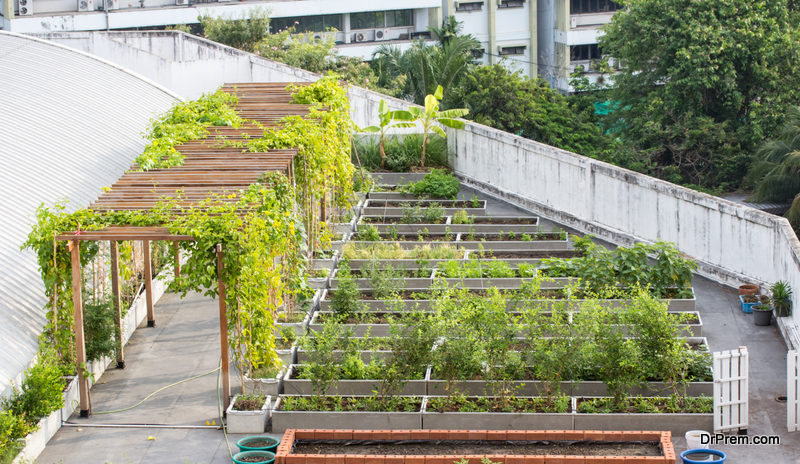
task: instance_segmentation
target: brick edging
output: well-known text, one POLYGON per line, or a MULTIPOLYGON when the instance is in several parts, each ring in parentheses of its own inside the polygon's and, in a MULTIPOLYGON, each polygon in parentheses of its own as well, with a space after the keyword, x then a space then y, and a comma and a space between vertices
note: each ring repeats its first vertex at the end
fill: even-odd
POLYGON ((509 430, 345 430, 323 429, 287 429, 276 452, 275 464, 449 464, 462 459, 467 459, 470 464, 481 464, 481 459, 487 457, 493 461, 505 464, 566 464, 571 463, 592 464, 635 463, 656 464, 675 464, 676 457, 671 439, 671 431, 582 431, 560 430, 529 430, 525 431, 509 430), (582 440, 605 441, 656 441, 660 443, 663 456, 591 456, 517 455, 420 455, 409 456, 333 454, 329 455, 291 454, 295 439, 340 440, 491 440, 503 441, 510 440, 582 440))

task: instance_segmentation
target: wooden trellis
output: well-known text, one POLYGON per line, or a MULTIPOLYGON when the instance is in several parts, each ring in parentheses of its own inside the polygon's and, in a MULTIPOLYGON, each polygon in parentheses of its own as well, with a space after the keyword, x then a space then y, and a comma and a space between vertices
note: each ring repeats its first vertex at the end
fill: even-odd
MULTIPOLYGON (((166 198, 175 198, 180 194, 177 205, 181 208, 198 206, 210 197, 215 197, 217 202, 236 202, 237 198, 227 198, 231 193, 239 193, 258 181, 265 172, 284 172, 292 181, 294 176, 293 165, 297 150, 272 150, 261 153, 253 153, 244 148, 226 146, 226 141, 242 142, 263 135, 263 128, 250 124, 242 128, 222 127, 209 127, 206 139, 187 142, 175 148, 185 157, 182 166, 138 172, 134 169, 121 177, 89 207, 96 211, 151 210, 166 198)), ((152 276, 150 250, 150 241, 172 241, 176 260, 175 277, 180 277, 180 262, 178 242, 194 240, 193 236, 172 234, 165 227, 128 227, 122 226, 90 231, 70 231, 56 235, 56 240, 67 242, 71 255, 74 314, 74 326, 80 393, 80 416, 89 416, 88 381, 82 368, 86 361, 83 319, 80 255, 80 241, 110 241, 111 279, 117 333, 118 367, 124 368, 125 364, 122 343, 118 241, 141 241, 144 253, 144 272, 148 327, 156 326, 152 295, 152 276)), ((293 104, 291 95, 286 89, 288 83, 264 84, 226 84, 222 90, 237 95, 239 102, 234 106, 241 117, 256 121, 263 126, 277 126, 283 117, 292 115, 307 116, 310 106, 293 104)), ((222 280, 224 250, 217 244, 217 269, 219 292, 219 313, 222 366, 223 396, 226 409, 230 398, 230 381, 227 332, 227 309, 225 301, 225 286, 222 280)))

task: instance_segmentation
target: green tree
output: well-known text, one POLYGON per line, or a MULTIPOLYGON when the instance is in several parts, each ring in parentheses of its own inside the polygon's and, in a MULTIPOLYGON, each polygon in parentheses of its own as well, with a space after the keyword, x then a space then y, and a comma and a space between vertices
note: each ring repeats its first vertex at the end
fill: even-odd
POLYGON ((787 215, 795 230, 800 230, 800 107, 795 107, 790 112, 786 123, 780 132, 777 139, 765 142, 759 149, 757 153, 757 160, 753 165, 748 175, 748 180, 756 183, 754 192, 751 198, 754 201, 786 201, 793 200, 792 205, 787 215))
POLYGON ((460 86, 452 91, 446 100, 445 105, 462 105, 470 110, 470 118, 481 123, 534 140, 585 155, 610 160, 622 161, 612 139, 604 135, 600 127, 593 122, 590 113, 573 107, 568 99, 550 88, 546 82, 540 79, 529 79, 516 72, 511 71, 499 64, 473 68, 462 81, 460 86))
POLYGON ((373 66, 379 77, 379 85, 385 87, 397 82, 398 76, 408 76, 402 93, 403 97, 420 105, 424 103, 426 95, 433 94, 438 86, 450 89, 461 80, 472 66, 473 52, 481 46, 472 36, 454 36, 445 43, 430 46, 422 40, 415 41, 407 51, 401 52, 397 47, 383 45, 377 49, 373 55, 373 66))
POLYGON ((735 187, 744 173, 750 160, 750 153, 760 139, 769 134, 778 126, 790 102, 797 100, 800 83, 796 64, 800 58, 800 43, 797 26, 788 10, 787 0, 756 1, 746 0, 626 0, 624 9, 614 15, 600 41, 603 51, 621 64, 621 71, 615 75, 612 97, 618 104, 609 119, 620 132, 622 138, 657 166, 655 173, 669 180, 706 186, 735 187))
POLYGON ((256 44, 265 38, 269 32, 269 18, 267 12, 259 8, 252 8, 245 18, 215 17, 204 15, 198 18, 202 27, 203 35, 210 40, 222 43, 241 50, 252 52, 256 44))

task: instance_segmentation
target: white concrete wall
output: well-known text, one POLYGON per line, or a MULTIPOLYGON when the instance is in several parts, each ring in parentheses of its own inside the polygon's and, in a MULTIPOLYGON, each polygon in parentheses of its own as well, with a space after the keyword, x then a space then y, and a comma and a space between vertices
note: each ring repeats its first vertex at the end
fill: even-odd
MULTIPOLYGON (((793 317, 781 319, 782 328, 794 345, 800 346, 797 324, 800 310, 800 244, 786 219, 701 193, 478 124, 469 123, 463 132, 448 129, 453 168, 465 181, 505 199, 581 231, 594 234, 616 244, 665 240, 676 243, 679 249, 697 261, 700 274, 733 286, 747 281, 767 285, 778 280, 787 280, 796 290, 793 317)), ((274 81, 311 81, 319 77, 311 73, 266 60, 191 36, 180 39, 165 33, 112 33, 107 36, 117 38, 116 44, 108 44, 109 38, 73 38, 88 47, 90 52, 112 54, 104 57, 134 70, 184 96, 192 97, 203 91, 211 91, 224 82, 274 81), (195 48, 214 58, 210 61, 172 62, 158 56, 168 44, 183 44, 183 54, 191 54, 195 48), (148 46, 147 50, 130 48, 123 54, 125 40, 148 46)), ((385 99, 392 110, 408 107, 406 102, 353 86, 349 91, 354 122, 360 126, 375 124, 379 100, 385 99)), ((58 41, 68 40, 62 34, 58 41)))

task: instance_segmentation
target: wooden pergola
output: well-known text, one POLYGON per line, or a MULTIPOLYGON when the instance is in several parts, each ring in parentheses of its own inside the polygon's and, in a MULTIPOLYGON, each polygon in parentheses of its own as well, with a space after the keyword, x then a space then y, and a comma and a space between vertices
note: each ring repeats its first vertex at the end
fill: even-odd
MULTIPOLYGON (((266 172, 281 172, 293 179, 293 162, 297 150, 273 150, 255 154, 245 149, 226 145, 225 141, 242 141, 263 136, 263 129, 252 124, 239 128, 213 126, 208 129, 208 135, 205 139, 187 142, 175 148, 186 158, 181 166, 142 172, 131 171, 124 174, 90 206, 91 210, 102 212, 130 210, 151 210, 165 199, 177 198, 176 215, 182 208, 203 207, 203 202, 212 197, 214 203, 239 201, 228 196, 237 194, 257 182, 266 172)), ((141 241, 144 255, 144 277, 148 327, 155 327, 155 315, 153 306, 150 243, 154 241, 173 241, 176 265, 175 277, 180 278, 180 259, 178 242, 195 240, 193 236, 172 234, 166 227, 150 227, 116 226, 100 230, 63 232, 55 237, 57 241, 67 241, 71 255, 76 362, 78 366, 81 417, 89 417, 89 384, 82 368, 86 361, 83 325, 82 281, 80 261, 80 241, 110 241, 112 294, 115 308, 117 367, 125 368, 122 339, 118 241, 141 241)), ((285 89, 290 83, 266 84, 226 84, 222 90, 238 95, 236 110, 242 118, 254 120, 265 126, 277 126, 283 116, 308 114, 309 105, 292 104, 291 94, 285 89)), ((230 381, 228 349, 226 291, 222 276, 224 268, 222 245, 216 247, 223 392, 225 408, 230 400, 230 381)))

